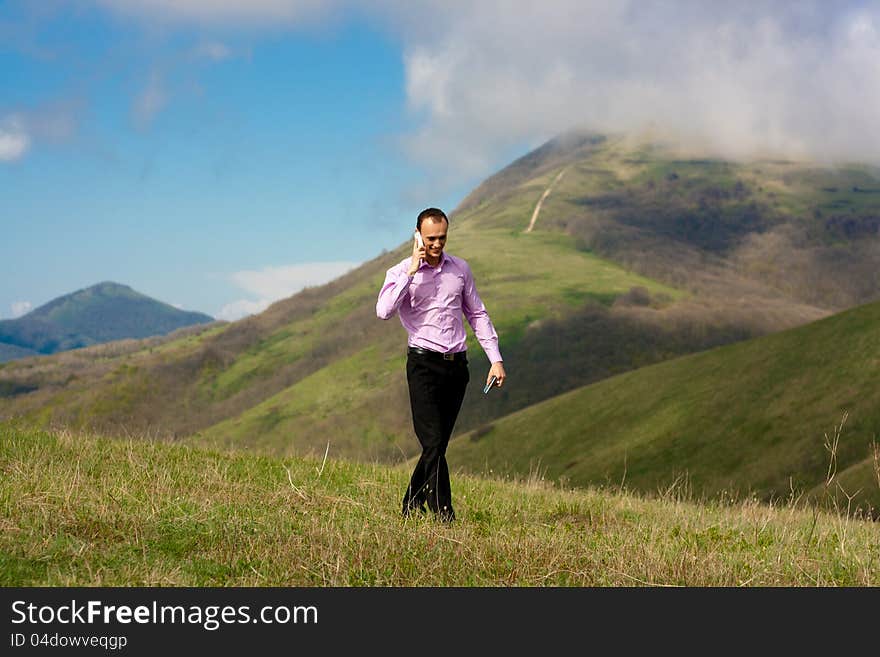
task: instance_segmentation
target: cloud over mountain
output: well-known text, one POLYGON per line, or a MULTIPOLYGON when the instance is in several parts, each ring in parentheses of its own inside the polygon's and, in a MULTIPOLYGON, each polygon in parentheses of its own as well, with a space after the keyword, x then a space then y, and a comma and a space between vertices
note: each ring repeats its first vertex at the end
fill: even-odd
POLYGON ((459 13, 440 22, 440 31, 417 30, 407 42, 406 64, 408 103, 422 117, 418 129, 404 140, 410 153, 422 162, 441 162, 446 167, 480 174, 495 154, 519 140, 532 144, 568 127, 583 126, 602 131, 658 130, 729 157, 777 154, 835 159, 879 160, 880 142, 880 10, 855 3, 770 2, 738 3, 556 1, 551 3, 518 3, 514 12, 506 2, 483 2, 459 7, 459 13))
POLYGON ((259 270, 244 270, 233 273, 230 278, 234 285, 256 298, 240 299, 225 305, 217 314, 218 318, 230 321, 261 312, 274 302, 292 295, 306 287, 320 285, 328 282, 356 267, 360 263, 336 261, 338 262, 320 262, 272 267, 265 267, 259 270))
POLYGON ((27 301, 16 301, 11 304, 12 318, 17 318, 26 314, 32 310, 33 306, 31 302, 27 301))
POLYGON ((31 143, 31 139, 24 126, 22 120, 18 117, 13 115, 0 120, 0 162, 6 162, 18 160, 28 151, 31 143))
POLYGON ((488 173, 512 148, 535 144, 572 126, 605 131, 637 131, 650 127, 732 158, 766 154, 877 161, 880 150, 880 8, 860 2, 762 1, 743 3, 571 0, 511 3, 504 0, 404 2, 391 0, 373 2, 297 0, 98 0, 98 4, 124 14, 211 29, 217 25, 251 30, 299 28, 366 15, 403 43, 407 104, 416 121, 400 138, 401 147, 411 158, 451 184, 488 173))

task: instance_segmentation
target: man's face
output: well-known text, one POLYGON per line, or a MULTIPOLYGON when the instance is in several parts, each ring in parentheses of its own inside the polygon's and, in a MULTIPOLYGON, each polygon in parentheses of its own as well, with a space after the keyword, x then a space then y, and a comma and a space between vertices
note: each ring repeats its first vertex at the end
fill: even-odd
POLYGON ((422 221, 420 232, 426 248, 426 256, 431 262, 435 262, 441 255, 445 246, 447 236, 448 222, 442 219, 428 218, 422 221))

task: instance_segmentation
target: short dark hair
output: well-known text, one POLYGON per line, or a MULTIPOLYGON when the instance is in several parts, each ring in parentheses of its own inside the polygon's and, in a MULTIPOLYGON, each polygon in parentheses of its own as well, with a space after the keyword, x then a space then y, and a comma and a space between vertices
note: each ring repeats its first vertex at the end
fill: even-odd
POLYGON ((445 213, 440 208, 425 208, 417 217, 416 229, 420 231, 422 223, 425 219, 435 219, 439 220, 442 219, 446 221, 448 227, 449 220, 445 213))

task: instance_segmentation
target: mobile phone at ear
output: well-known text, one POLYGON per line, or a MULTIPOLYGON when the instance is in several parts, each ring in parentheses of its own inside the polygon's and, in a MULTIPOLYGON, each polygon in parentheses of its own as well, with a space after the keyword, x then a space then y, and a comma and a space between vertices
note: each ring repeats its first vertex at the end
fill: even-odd
POLYGON ((497 377, 493 375, 490 380, 484 388, 483 391, 484 394, 487 394, 489 391, 495 384, 497 380, 497 377))
POLYGON ((418 244, 419 248, 424 248, 424 243, 421 235, 419 231, 417 229, 414 233, 415 238, 418 244))

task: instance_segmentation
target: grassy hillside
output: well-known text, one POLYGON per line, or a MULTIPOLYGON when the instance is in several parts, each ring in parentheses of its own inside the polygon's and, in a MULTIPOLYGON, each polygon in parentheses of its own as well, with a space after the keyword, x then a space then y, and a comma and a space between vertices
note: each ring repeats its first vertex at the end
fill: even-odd
MULTIPOLYGON (((128 338, 134 339, 167 334, 177 329, 191 325, 213 322, 213 318, 202 313, 183 311, 139 293, 127 286, 109 282, 104 282, 57 298, 17 319, 0 321, 0 346, 12 346, 43 354, 48 354, 128 338)), ((0 358, 6 353, 15 356, 8 348, 0 353, 0 358)))
POLYGON ((540 480, 508 482, 456 476, 453 485, 459 519, 450 527, 422 518, 404 520, 398 516, 398 502, 409 473, 404 469, 326 459, 276 458, 203 450, 142 440, 99 439, 88 435, 35 431, 3 422, 0 431, 0 586, 605 586, 877 586, 880 582, 880 546, 875 525, 851 516, 810 511, 793 504, 771 507, 748 501, 697 505, 685 500, 678 489, 653 500, 614 490, 563 491, 540 480))
POLYGON ((880 348, 880 303, 865 305, 801 327, 642 368, 565 394, 483 426, 451 442, 448 455, 451 467, 465 467, 472 472, 523 473, 538 470, 549 478, 577 485, 624 481, 632 488, 649 492, 683 479, 696 494, 718 495, 721 491, 752 492, 763 498, 786 497, 792 490, 816 494, 824 488, 831 454, 824 444, 839 433, 834 459, 835 476, 830 492, 854 495, 857 502, 880 508, 880 387, 877 383, 880 348))
POLYGON ((741 296, 765 295, 754 286, 766 286, 780 294, 779 298, 836 311, 880 298, 880 169, 857 164, 822 167, 810 162, 780 161, 732 162, 679 153, 668 143, 629 145, 624 137, 616 137, 591 157, 564 166, 566 173, 542 209, 543 228, 563 231, 577 238, 582 246, 646 275, 686 289, 729 300, 741 296))
MULTIPOLYGON (((361 305, 368 307, 374 340, 349 356, 342 357, 238 415, 199 432, 197 439, 204 444, 260 445, 278 453, 306 453, 310 448, 322 452, 328 440, 336 453, 369 460, 373 458, 392 459, 412 453, 416 443, 412 441, 404 372, 406 336, 397 318, 385 323, 375 319, 375 299, 384 277, 384 271, 364 285, 361 305)), ((504 336, 502 349, 509 354, 537 318, 563 317, 588 299, 614 299, 636 286, 670 302, 682 293, 628 272, 613 264, 571 248, 567 238, 549 234, 536 237, 512 235, 502 229, 486 230, 471 222, 456 226, 450 237, 450 251, 471 260, 480 290, 500 334, 504 336), (520 272, 512 285, 512 271, 520 272)), ((244 356, 218 377, 218 389, 241 375, 281 359, 280 341, 268 349, 262 348, 244 356)), ((488 363, 473 336, 469 342, 475 380, 488 371, 488 363)), ((309 319, 319 325, 336 304, 344 305, 345 294, 309 319)), ((287 352, 309 348, 308 341, 289 337, 287 352)))
MULTIPOLYGON (((871 230, 878 195, 869 194, 875 173, 867 168, 816 169, 811 163, 730 163, 684 155, 667 145, 643 143, 621 137, 586 135, 555 139, 486 180, 453 213, 448 250, 471 261, 482 296, 499 330, 510 384, 488 398, 480 394, 479 380, 489 366, 474 339, 470 340, 473 379, 457 429, 465 432, 567 391, 652 363, 800 325, 877 294, 880 242, 871 230), (525 233, 537 203, 555 180, 531 232, 525 233)), ((407 256, 409 241, 325 286, 309 289, 277 303, 260 315, 157 344, 147 343, 112 356, 92 347, 76 358, 55 357, 0 366, 0 418, 15 416, 102 432, 173 436, 208 445, 243 445, 277 454, 323 454, 329 442, 331 454, 366 460, 401 461, 415 452, 403 373, 404 332, 397 321, 381 322, 374 315, 375 299, 386 269, 407 256)))
MULTIPOLYGON (((179 436, 194 432, 207 439, 265 445, 277 452, 291 452, 304 447, 323 451, 328 438, 338 453, 365 458, 397 458, 413 451, 402 375, 405 335, 398 321, 382 322, 375 318, 375 299, 386 269, 404 256, 401 250, 365 264, 358 273, 276 305, 263 315, 171 342, 158 349, 151 346, 116 359, 78 362, 78 368, 52 368, 50 363, 10 365, 0 369, 0 379, 31 386, 32 394, 6 397, 6 412, 106 431, 164 431, 179 436), (348 437, 339 436, 339 425, 355 426, 348 437), (301 409, 307 405, 311 412, 303 423, 301 409), (359 416, 350 414, 352 408, 363 409, 359 416), (357 363, 358 372, 349 371, 351 362, 357 363)), ((471 260, 496 325, 504 337, 503 348, 511 355, 521 336, 534 337, 536 319, 563 318, 587 304, 607 306, 634 288, 645 290, 659 309, 682 295, 676 290, 626 271, 615 264, 573 248, 569 237, 550 234, 523 236, 499 229, 478 231, 476 222, 453 224, 450 250, 471 260)), ((483 355, 472 339, 476 373, 483 355)))

